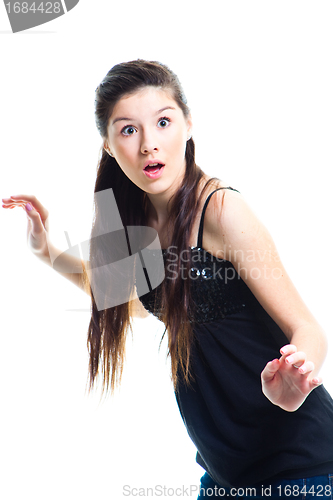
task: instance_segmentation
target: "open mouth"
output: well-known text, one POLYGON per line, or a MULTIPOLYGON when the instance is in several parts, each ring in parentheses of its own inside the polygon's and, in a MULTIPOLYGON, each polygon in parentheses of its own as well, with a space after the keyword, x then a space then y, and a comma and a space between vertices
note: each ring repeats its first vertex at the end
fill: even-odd
POLYGON ((157 173, 164 165, 165 164, 157 163, 153 163, 155 164, 150 164, 145 167, 144 170, 145 171, 151 174, 157 173))

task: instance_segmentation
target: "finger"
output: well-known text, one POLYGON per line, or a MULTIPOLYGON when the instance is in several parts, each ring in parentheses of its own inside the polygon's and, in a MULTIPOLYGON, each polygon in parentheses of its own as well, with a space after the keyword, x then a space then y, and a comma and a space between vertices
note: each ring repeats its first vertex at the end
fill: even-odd
POLYGON ((2 200, 3 204, 2 207, 5 208, 23 207, 24 208, 26 203, 20 200, 15 200, 10 197, 11 198, 3 198, 2 200))
MULTIPOLYGON (((17 203, 22 202, 26 205, 25 206, 29 203, 33 206, 34 209, 38 212, 40 216, 40 220, 41 220, 46 230, 48 230, 48 222, 47 220, 49 216, 49 212, 47 210, 36 197, 35 195, 24 195, 20 194, 22 195, 16 195, 9 197, 17 203)), ((31 211, 30 213, 27 209, 26 212, 29 214, 33 212, 31 211)))
POLYGON ((47 216, 48 216, 48 212, 46 209, 36 197, 35 195, 26 195, 21 194, 17 195, 10 196, 10 200, 14 201, 16 203, 20 203, 20 202, 25 204, 29 202, 30 202, 35 209, 40 213, 42 218, 46 215, 47 216))
POLYGON ((286 356, 294 353, 297 352, 297 347, 295 345, 291 344, 287 344, 280 349, 280 354, 281 352, 282 356, 286 356))
POLYGON ((12 202, 12 197, 8 197, 6 198, 2 198, 2 201, 5 202, 12 202))
POLYGON ((36 200, 36 199, 35 195, 21 194, 17 194, 19 195, 13 195, 7 198, 3 198, 2 200, 11 200, 28 202, 28 201, 32 202, 32 201, 36 200))
POLYGON ((320 377, 317 377, 313 378, 310 382, 310 384, 314 386, 315 387, 316 387, 322 384, 323 383, 323 379, 320 377))
POLYGON ((17 204, 13 202, 4 202, 3 200, 2 205, 5 208, 12 206, 16 206, 17 204))
POLYGON ((10 197, 8 198, 4 198, 2 199, 2 203, 5 205, 16 205, 24 203, 24 201, 22 200, 17 200, 10 197))
POLYGON ((298 372, 303 375, 306 375, 313 371, 315 367, 314 363, 312 361, 308 361, 303 364, 303 365, 299 367, 298 372))
POLYGON ((24 204, 20 202, 21 203, 5 203, 1 206, 4 208, 13 208, 19 206, 17 207, 22 207, 26 206, 24 204))
POLYGON ((33 237, 37 237, 37 236, 45 231, 44 225, 41 219, 41 216, 39 212, 28 202, 26 206, 25 207, 25 211, 27 215, 28 218, 32 224, 32 228, 31 233, 33 237), (28 208, 30 205, 31 209, 29 210, 28 208))
POLYGON ((261 377, 263 382, 267 382, 273 379, 275 374, 279 369, 280 364, 278 359, 275 359, 270 362, 267 363, 264 369, 261 374, 261 377))
POLYGON ((296 368, 298 368, 304 364, 306 360, 306 355, 304 352, 300 351, 297 352, 285 358, 285 362, 290 365, 292 365, 296 368))

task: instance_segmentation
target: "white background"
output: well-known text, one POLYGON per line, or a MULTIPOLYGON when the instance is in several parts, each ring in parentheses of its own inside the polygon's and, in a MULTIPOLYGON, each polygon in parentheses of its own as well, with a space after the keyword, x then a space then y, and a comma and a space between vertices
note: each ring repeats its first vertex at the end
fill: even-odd
MULTIPOLYGON (((94 90, 110 68, 118 62, 139 58, 162 61, 177 73, 185 89, 194 120, 197 161, 204 171, 238 188, 273 235, 283 261, 300 294, 326 330, 332 345, 331 297, 332 269, 331 179, 332 159, 332 46, 332 3, 328 1, 218 1, 204 2, 182 1, 82 1, 69 13, 45 25, 12 35, 3 3, 0 7, 1 74, 0 85, 1 132, 0 171, 1 198, 20 193, 35 194, 50 212, 51 229, 59 248, 67 249, 64 231, 68 231, 73 245, 90 232, 96 166, 101 142, 93 121, 94 90)), ((197 485, 204 470, 195 463, 195 449, 183 426, 169 379, 164 347, 158 355, 158 345, 164 328, 155 318, 136 319, 121 391, 113 398, 101 403, 98 396, 85 394, 88 361, 86 335, 90 317, 89 312, 73 312, 68 309, 89 309, 89 297, 32 256, 26 246, 26 215, 19 209, 0 211, 2 280, 1 349, 0 377, 1 383, 0 449, 2 458, 0 496, 5 499, 54 499, 123 498, 123 486, 148 488, 159 484, 168 488, 197 485)), ((326 388, 333 394, 332 347, 322 372, 326 388)))

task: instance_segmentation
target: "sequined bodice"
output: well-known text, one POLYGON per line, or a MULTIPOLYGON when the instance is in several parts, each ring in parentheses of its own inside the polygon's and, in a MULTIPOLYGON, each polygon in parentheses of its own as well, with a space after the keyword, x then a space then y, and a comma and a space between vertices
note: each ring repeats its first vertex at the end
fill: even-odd
MULTIPOLYGON (((194 305, 192 314, 189 310, 189 322, 204 323, 213 321, 224 318, 228 315, 238 312, 246 307, 250 300, 251 293, 247 286, 237 273, 232 263, 226 260, 217 258, 202 248, 202 240, 205 211, 212 194, 220 189, 230 189, 236 191, 232 188, 218 188, 209 195, 203 207, 198 233, 197 246, 189 248, 191 266, 189 275, 182 278, 191 280, 190 288, 192 300, 194 305)), ((161 297, 161 284, 156 289, 140 297, 140 299, 146 309, 160 319, 162 314, 161 297)), ((170 266, 174 263, 172 247, 168 249, 163 250, 164 266, 170 266)))
MULTIPOLYGON (((248 301, 247 299, 250 292, 247 286, 237 273, 232 263, 226 260, 220 259, 212 255, 202 248, 196 247, 190 247, 190 252, 191 266, 189 274, 191 295, 194 304, 193 313, 189 313, 189 322, 204 323, 222 319, 229 315, 244 309, 248 301)), ((161 304, 161 284, 156 289, 140 297, 140 299, 146 309, 160 319, 162 311, 161 304)), ((165 266, 172 265, 174 262, 167 250, 162 250, 165 266)), ((187 279, 186 275, 182 278, 187 279)))

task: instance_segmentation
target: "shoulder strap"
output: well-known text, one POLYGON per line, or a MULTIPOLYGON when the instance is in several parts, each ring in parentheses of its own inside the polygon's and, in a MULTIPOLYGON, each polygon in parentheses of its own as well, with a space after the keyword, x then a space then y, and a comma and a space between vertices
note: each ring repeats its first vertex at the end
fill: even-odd
POLYGON ((203 227, 204 223, 204 217, 207 206, 212 195, 217 191, 221 189, 228 189, 239 192, 239 191, 229 186, 230 187, 224 187, 218 188, 211 193, 210 194, 207 198, 204 205, 202 212, 199 229, 198 234, 197 242, 197 246, 198 248, 202 248, 203 227))

